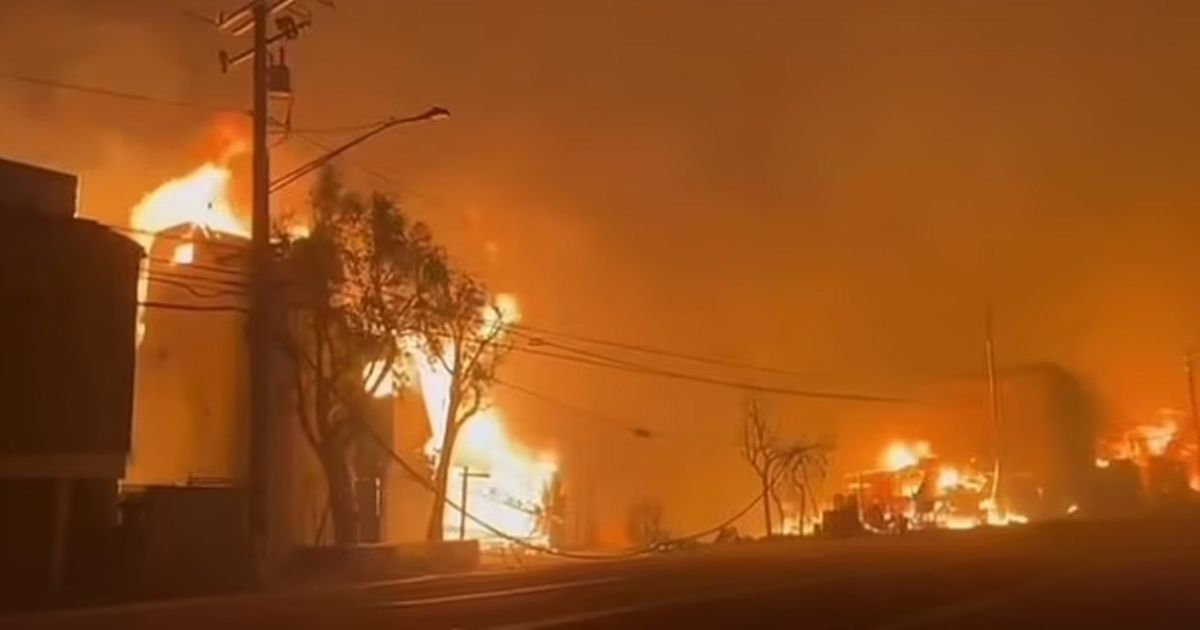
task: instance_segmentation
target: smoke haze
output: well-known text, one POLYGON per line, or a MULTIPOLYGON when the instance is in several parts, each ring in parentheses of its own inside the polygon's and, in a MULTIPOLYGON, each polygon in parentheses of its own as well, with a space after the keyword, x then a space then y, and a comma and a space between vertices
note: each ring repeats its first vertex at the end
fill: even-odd
MULTIPOLYGON (((1185 406, 1181 353, 1197 339, 1198 172, 1200 9, 1187 2, 879 2, 514 1, 413 2, 343 0, 336 11, 318 10, 315 27, 287 51, 294 74, 296 127, 338 126, 444 105, 455 113, 447 122, 397 130, 355 151, 343 167, 358 185, 392 191, 491 287, 518 295, 528 324, 787 368, 810 376, 784 378, 691 365, 696 372, 768 383, 918 397, 902 406, 771 401, 791 432, 836 435, 843 469, 865 466, 923 405, 918 394, 944 380, 981 376, 984 310, 992 303, 1000 363, 1057 362, 1080 374, 1100 397, 1108 423, 1143 421, 1160 408, 1185 406), (390 176, 387 183, 356 168, 363 165, 390 176)), ((495 392, 518 440, 558 452, 565 473, 593 483, 600 500, 615 507, 644 496, 662 496, 669 526, 683 531, 718 519, 754 490, 737 454, 741 392, 514 355, 505 366, 505 379, 620 420, 611 427, 500 388, 495 392), (657 439, 634 439, 621 426, 642 426, 662 433, 657 439)), ((0 73, 31 75, 232 108, 246 103, 247 72, 219 73, 216 50, 242 47, 182 13, 228 8, 217 0, 51 0, 0 3, 0 73)), ((84 215, 121 224, 142 193, 200 163, 214 124, 210 113, 51 90, 0 79, 0 154, 82 174, 84 215)), ((294 139, 272 154, 276 170, 316 156, 316 150, 294 139)), ((280 213, 303 203, 298 193, 278 203, 280 213)))

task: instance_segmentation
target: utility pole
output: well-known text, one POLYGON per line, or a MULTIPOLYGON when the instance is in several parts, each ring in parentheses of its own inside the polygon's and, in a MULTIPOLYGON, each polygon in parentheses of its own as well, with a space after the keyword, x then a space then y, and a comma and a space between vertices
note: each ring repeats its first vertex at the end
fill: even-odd
POLYGON ((1194 433, 1194 439, 1196 450, 1195 456, 1196 460, 1195 465, 1195 470, 1196 476, 1200 476, 1200 406, 1198 408, 1194 366, 1195 350, 1189 349, 1185 354, 1185 368, 1188 384, 1188 390, 1190 410, 1194 433))
POLYGON ((992 319, 992 311, 989 303, 985 315, 985 353, 986 357, 991 421, 993 426, 994 452, 995 461, 994 466, 991 498, 993 509, 999 509, 1000 489, 1002 470, 1002 462, 1004 449, 1002 431, 1002 416, 994 347, 992 319))
POLYGON ((459 540, 465 540, 469 483, 472 478, 489 478, 490 474, 483 472, 471 472, 469 466, 462 466, 461 471, 462 481, 459 507, 460 509, 459 540))
POLYGON ((268 541, 269 430, 271 426, 270 331, 271 322, 270 271, 269 151, 267 140, 269 113, 268 109, 267 0, 255 0, 253 11, 253 162, 253 185, 250 308, 249 320, 250 426, 249 436, 250 504, 250 525, 253 547, 257 558, 264 559, 268 541))
POLYGON ((278 62, 272 59, 271 47, 286 40, 295 40, 303 28, 311 26, 311 14, 300 6, 297 0, 252 0, 231 13, 221 13, 211 22, 218 30, 236 36, 252 31, 253 42, 250 48, 232 56, 221 50, 220 61, 223 72, 246 61, 252 61, 252 161, 252 200, 248 337, 249 400, 248 455, 248 524, 256 568, 261 570, 266 559, 270 540, 271 435, 274 428, 272 399, 273 393, 271 350, 275 318, 274 299, 271 294, 272 274, 269 195, 270 183, 268 134, 271 117, 269 108, 271 97, 290 99, 290 73, 280 49, 278 62), (270 34, 268 22, 273 16, 278 33, 270 34))

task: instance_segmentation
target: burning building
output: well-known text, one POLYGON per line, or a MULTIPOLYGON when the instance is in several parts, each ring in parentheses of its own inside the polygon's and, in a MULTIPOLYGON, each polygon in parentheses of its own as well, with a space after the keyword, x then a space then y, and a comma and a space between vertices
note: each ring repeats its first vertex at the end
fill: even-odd
POLYGON ((138 443, 146 446, 133 452, 131 482, 184 485, 199 480, 243 481, 246 471, 245 432, 248 421, 248 400, 242 384, 247 380, 247 360, 245 344, 246 296, 245 252, 247 241, 242 237, 189 223, 173 226, 159 233, 150 246, 145 291, 147 307, 141 315, 142 337, 138 349, 138 363, 135 434, 138 443))
MULTIPOLYGON (((144 309, 139 316, 139 371, 131 479, 141 484, 210 485, 215 481, 236 488, 246 479, 248 410, 246 379, 245 313, 248 278, 245 255, 248 226, 230 198, 232 172, 225 164, 234 154, 226 151, 224 156, 150 192, 132 212, 131 221, 150 257, 140 292, 145 302, 164 307, 144 309)), ((414 352, 406 368, 410 396, 397 381, 380 391, 370 413, 376 434, 391 445, 391 453, 375 444, 359 444, 351 449, 359 540, 397 542, 423 539, 432 498, 427 488, 445 415, 446 375, 436 359, 414 352), (406 466, 394 466, 392 456, 403 458, 406 466)), ((506 436, 499 409, 489 405, 465 426, 452 462, 457 470, 469 467, 468 501, 472 512, 511 536, 527 538, 537 535, 543 493, 555 468, 547 459, 528 454, 506 436)), ((287 361, 280 361, 275 372, 278 414, 271 427, 273 546, 282 555, 294 546, 319 544, 331 538, 326 481, 296 417, 287 361)), ((446 538, 459 536, 461 514, 446 510, 446 538)), ((469 538, 496 537, 474 523, 464 533, 469 538)), ((281 226, 298 239, 306 235, 298 226, 281 226)), ((509 310, 516 304, 505 296, 502 300, 509 310)))
POLYGON ((1140 507, 1154 507, 1179 503, 1191 499, 1196 491, 1200 490, 1200 471, 1197 467, 1197 454, 1195 440, 1181 430, 1181 423, 1187 415, 1164 408, 1153 421, 1115 429, 1098 442, 1095 469, 1096 489, 1108 513, 1123 514, 1140 507))
POLYGON ((924 393, 915 411, 890 423, 893 434, 913 437, 878 444, 879 460, 850 475, 850 483, 859 499, 865 523, 877 528, 895 528, 903 518, 903 526, 961 528, 980 524, 1056 518, 1094 503, 1094 454, 1097 417, 1090 394, 1077 377, 1056 364, 1038 364, 1002 371, 996 398, 999 423, 990 418, 988 383, 970 378, 941 384, 924 393))

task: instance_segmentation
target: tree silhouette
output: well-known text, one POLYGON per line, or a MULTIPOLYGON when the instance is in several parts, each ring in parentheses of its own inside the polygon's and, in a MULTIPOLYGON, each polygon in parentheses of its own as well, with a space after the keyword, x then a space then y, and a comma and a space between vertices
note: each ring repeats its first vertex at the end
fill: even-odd
POLYGON ((345 190, 335 172, 325 169, 311 193, 312 227, 304 238, 280 238, 277 248, 285 296, 285 325, 280 327, 280 345, 289 361, 295 412, 303 435, 316 456, 325 479, 335 542, 341 546, 359 541, 358 516, 351 459, 355 449, 365 447, 362 435, 371 398, 394 373, 401 340, 431 329, 434 315, 427 298, 448 282, 449 273, 444 255, 423 223, 412 221, 390 197, 375 193, 366 199, 345 190))

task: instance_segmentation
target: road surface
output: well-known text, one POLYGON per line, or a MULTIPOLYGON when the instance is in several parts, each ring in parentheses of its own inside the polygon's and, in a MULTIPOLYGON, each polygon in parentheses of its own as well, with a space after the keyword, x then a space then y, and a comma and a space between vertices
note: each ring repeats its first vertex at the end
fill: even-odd
POLYGON ((526 570, 429 577, 345 588, 232 596, 0 618, 0 628, 67 630, 107 628, 159 630, 219 629, 358 630, 428 628, 497 629, 565 628, 843 628, 848 629, 971 628, 1200 628, 1200 535, 1194 523, 1061 524, 981 531, 948 532, 838 541, 807 540, 751 543, 626 561, 576 562, 526 570))

